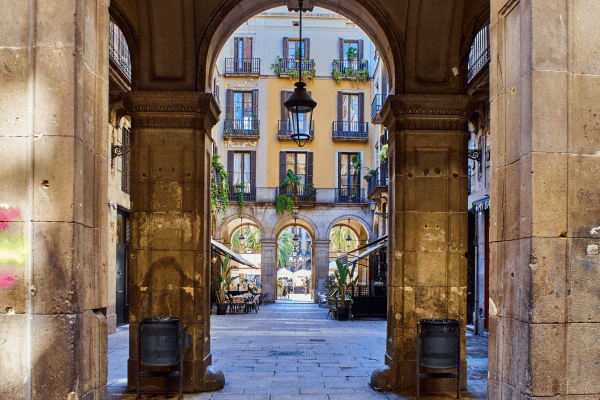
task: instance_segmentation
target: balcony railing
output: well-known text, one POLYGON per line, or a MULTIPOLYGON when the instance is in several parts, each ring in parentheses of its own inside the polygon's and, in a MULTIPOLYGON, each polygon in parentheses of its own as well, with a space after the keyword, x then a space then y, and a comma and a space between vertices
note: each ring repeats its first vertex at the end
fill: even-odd
POLYGON ((334 121, 332 125, 333 137, 334 140, 368 140, 368 123, 366 122, 334 121))
POLYGON ((122 31, 118 26, 110 22, 109 52, 110 57, 131 82, 131 62, 129 49, 122 31))
POLYGON ((489 63, 490 59, 489 27, 489 25, 480 31, 476 36, 469 55, 468 72, 468 82, 471 82, 478 73, 489 63))
POLYGON ((382 163, 379 168, 375 170, 368 182, 368 187, 367 192, 369 197, 377 187, 388 187, 388 172, 387 163, 382 163))
POLYGON ((260 58, 225 58, 225 74, 237 74, 256 75, 260 75, 260 58))
MULTIPOLYGON (((277 75, 282 75, 280 74, 289 75, 291 71, 298 71, 300 61, 296 59, 279 59, 276 65, 276 69, 275 71, 277 75)), ((302 60, 302 71, 310 71, 315 69, 315 64, 314 59, 302 60)), ((275 68, 275 65, 272 67, 275 68)))
POLYGON ((332 64, 335 71, 337 71, 343 75, 347 75, 362 71, 368 71, 368 61, 350 60, 334 60, 332 64))
POLYGON ((255 119, 236 120, 230 119, 225 119, 224 124, 224 135, 227 137, 258 137, 260 132, 259 127, 259 120, 255 119))
POLYGON ((388 143, 388 132, 386 128, 384 132, 380 137, 380 145, 382 146, 388 143))
POLYGON ((316 201, 316 189, 312 189, 315 191, 311 193, 309 188, 305 185, 298 185, 295 194, 290 184, 283 187, 279 187, 277 191, 277 195, 284 194, 293 197, 298 196, 298 202, 308 202, 312 201, 312 202, 316 201))
POLYGON ((243 197, 242 197, 244 202, 249 201, 247 202, 256 201, 256 187, 251 187, 253 186, 245 185, 242 189, 236 185, 230 184, 229 193, 229 200, 235 202, 239 200, 238 194, 241 193, 243 197))
POLYGON ((385 96, 381 94, 377 94, 374 98, 371 106, 372 116, 372 122, 374 122, 379 114, 385 101, 387 96, 385 96))
MULTIPOLYGON (((280 120, 279 119, 278 130, 278 137, 281 139, 291 139, 290 136, 292 132, 292 129, 291 122, 289 119, 284 121, 280 120)), ((311 138, 310 140, 315 137, 314 136, 314 121, 311 121, 311 125, 309 134, 311 138)))
POLYGON ((336 203, 365 203, 366 200, 361 188, 357 185, 349 185, 347 186, 341 186, 336 188, 335 199, 336 203))

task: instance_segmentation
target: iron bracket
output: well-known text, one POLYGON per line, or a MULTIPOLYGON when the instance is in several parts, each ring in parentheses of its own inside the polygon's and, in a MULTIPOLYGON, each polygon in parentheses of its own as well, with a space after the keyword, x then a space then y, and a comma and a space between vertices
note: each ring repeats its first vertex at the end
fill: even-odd
POLYGON ((481 162, 482 158, 482 155, 481 150, 477 149, 469 149, 468 152, 468 158, 475 161, 480 162, 481 162))
POLYGON ((111 167, 114 167, 114 162, 115 158, 124 156, 126 154, 130 152, 130 145, 116 145, 112 144, 111 151, 111 167))

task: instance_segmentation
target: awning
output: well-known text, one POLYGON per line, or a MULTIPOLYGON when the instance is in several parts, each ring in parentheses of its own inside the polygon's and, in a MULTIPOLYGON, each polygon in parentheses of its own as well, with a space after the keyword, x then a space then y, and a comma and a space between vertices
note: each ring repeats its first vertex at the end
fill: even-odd
POLYGON ((211 244, 214 251, 222 255, 230 255, 231 260, 235 261, 243 265, 249 266, 249 267, 254 269, 258 269, 258 267, 242 257, 237 253, 228 248, 220 243, 216 241, 211 239, 211 244))
POLYGON ((347 263, 352 264, 368 256, 372 253, 382 248, 387 246, 387 240, 385 240, 369 248, 365 251, 360 254, 356 257, 352 259, 347 263))

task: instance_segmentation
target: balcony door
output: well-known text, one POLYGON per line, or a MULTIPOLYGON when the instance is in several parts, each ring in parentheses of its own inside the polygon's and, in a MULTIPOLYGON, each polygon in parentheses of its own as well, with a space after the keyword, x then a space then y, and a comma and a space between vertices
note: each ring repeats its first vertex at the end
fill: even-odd
POLYGON ((234 38, 234 50, 235 72, 243 72, 248 73, 252 72, 252 38, 234 38))
MULTIPOLYGON (((280 184, 285 180, 288 170, 292 170, 299 178, 300 186, 297 193, 301 198, 302 201, 307 200, 303 198, 305 185, 313 183, 313 152, 288 152, 282 151, 280 154, 280 184)), ((291 191, 291 187, 287 187, 281 188, 281 191, 289 195, 294 195, 291 191)))
POLYGON ((353 157, 360 157, 360 153, 338 153, 338 180, 339 200, 343 202, 356 202, 360 201, 360 166, 359 164, 357 170, 352 162, 353 157))
POLYGON ((238 193, 243 193, 244 200, 254 200, 256 184, 256 151, 228 151, 228 169, 230 185, 230 199, 237 200, 238 193))
POLYGON ((364 113, 364 93, 344 93, 340 91, 338 94, 338 130, 345 132, 361 132, 365 129, 363 127, 364 113))
POLYGON ((239 121, 241 125, 241 129, 247 130, 252 129, 253 111, 253 99, 252 92, 234 92, 234 102, 233 106, 234 110, 234 120, 239 121))

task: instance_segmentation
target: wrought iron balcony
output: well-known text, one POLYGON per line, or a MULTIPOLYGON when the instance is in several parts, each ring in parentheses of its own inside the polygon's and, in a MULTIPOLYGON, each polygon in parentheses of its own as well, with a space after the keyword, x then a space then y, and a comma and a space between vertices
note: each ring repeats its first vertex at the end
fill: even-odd
POLYGON ((380 145, 382 146, 387 144, 388 142, 388 132, 386 128, 384 132, 380 137, 380 145))
POLYGON ((467 78, 469 84, 484 67, 488 65, 490 58, 489 27, 489 25, 480 31, 476 36, 469 55, 468 70, 468 74, 467 78))
POLYGON ((297 196, 299 202, 316 202, 316 190, 314 187, 305 185, 298 185, 295 194, 290 184, 283 187, 279 187, 277 191, 277 195, 284 194, 293 197, 297 196))
POLYGON ((368 141, 368 122, 363 122, 335 121, 334 120, 332 130, 333 140, 351 140, 368 141))
POLYGON ((131 62, 129 49, 122 31, 118 26, 110 22, 109 51, 109 56, 119 68, 127 78, 131 81, 131 62))
MULTIPOLYGON (((280 75, 290 75, 290 71, 298 71, 299 66, 300 62, 298 59, 283 59, 281 58, 271 67, 275 69, 275 74, 280 75)), ((315 69, 315 64, 314 59, 309 59, 305 60, 302 60, 302 71, 310 71, 315 69)))
MULTIPOLYGON (((290 136, 292 132, 291 122, 289 119, 284 121, 280 120, 279 119, 278 130, 278 138, 281 140, 287 140, 287 139, 291 140, 290 136)), ((309 135, 310 133, 310 139, 311 141, 314 137, 314 121, 315 120, 311 121, 311 125, 309 135)))
POLYGON ((260 58, 225 58, 225 74, 248 75, 260 75, 260 58))
POLYGON ((362 71, 368 71, 368 61, 354 60, 334 60, 332 64, 334 71, 338 71, 341 75, 350 75, 362 71))
POLYGON ((239 194, 241 193, 243 201, 246 202, 246 201, 251 202, 256 201, 256 187, 246 185, 242 188, 236 185, 230 183, 229 188, 229 198, 230 202, 237 202, 239 199, 239 194))
POLYGON ((227 138, 233 138, 237 137, 242 138, 258 138, 260 130, 259 129, 259 120, 255 119, 236 120, 230 119, 225 119, 224 124, 224 136, 227 138))
POLYGON ((372 196, 371 195, 377 188, 382 187, 387 188, 388 184, 388 170, 387 163, 382 163, 378 169, 374 170, 368 182, 368 190, 367 188, 368 197, 372 196))
POLYGON ((381 94, 376 94, 372 102, 371 108, 372 114, 372 123, 381 123, 382 121, 380 114, 382 107, 386 100, 387 96, 385 96, 381 94))
POLYGON ((335 199, 335 203, 353 203, 358 204, 367 202, 362 190, 359 185, 348 185, 336 188, 335 199))

